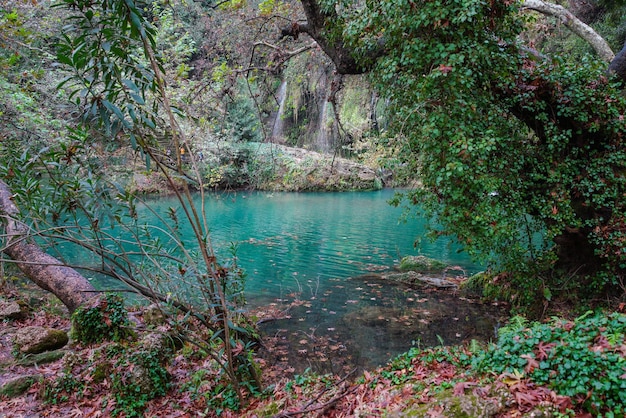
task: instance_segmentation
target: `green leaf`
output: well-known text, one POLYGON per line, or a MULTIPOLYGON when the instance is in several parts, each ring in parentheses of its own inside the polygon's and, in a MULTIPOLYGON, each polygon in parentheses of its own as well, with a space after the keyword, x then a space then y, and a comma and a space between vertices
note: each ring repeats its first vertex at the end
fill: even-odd
POLYGON ((108 110, 117 116, 118 119, 122 121, 125 119, 123 114, 121 110, 118 107, 107 100, 102 100, 102 105, 108 110))
POLYGON ((134 93, 130 93, 131 98, 138 104, 141 105, 145 105, 145 102, 143 98, 139 95, 134 93))
POLYGON ((544 287, 543 291, 543 295, 546 300, 549 301, 552 299, 552 294, 549 288, 548 287, 544 287))

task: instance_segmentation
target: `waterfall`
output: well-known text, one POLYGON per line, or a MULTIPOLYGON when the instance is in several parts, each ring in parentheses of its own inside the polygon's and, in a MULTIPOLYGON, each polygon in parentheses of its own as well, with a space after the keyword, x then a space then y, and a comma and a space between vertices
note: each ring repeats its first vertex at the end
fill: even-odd
POLYGON ((328 131, 329 127, 327 126, 328 122, 328 102, 325 96, 322 101, 321 108, 319 112, 318 125, 318 130, 315 142, 315 147, 318 152, 329 152, 330 150, 329 138, 328 131))
POLYGON ((283 118, 284 114, 284 110, 287 94, 287 84, 286 80, 283 80, 278 90, 277 94, 278 110, 277 110, 273 125, 270 140, 278 142, 282 142, 283 138, 283 134, 284 122, 283 118))

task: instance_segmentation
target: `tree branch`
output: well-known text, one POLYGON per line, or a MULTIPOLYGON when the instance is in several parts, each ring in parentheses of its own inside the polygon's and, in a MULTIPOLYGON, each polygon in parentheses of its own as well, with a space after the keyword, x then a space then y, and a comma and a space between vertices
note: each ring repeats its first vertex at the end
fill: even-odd
POLYGON ((545 15, 552 16, 560 19, 563 24, 576 34, 589 43, 600 57, 607 62, 611 62, 616 56, 606 41, 592 28, 580 20, 573 14, 562 6, 538 0, 522 0, 522 8, 536 11, 545 15))
POLYGON ((289 59, 294 56, 304 52, 313 48, 317 45, 315 41, 309 44, 297 49, 293 51, 285 51, 280 47, 276 45, 269 43, 265 41, 260 41, 253 44, 254 49, 258 46, 264 46, 277 51, 280 52, 281 56, 285 56, 286 58, 285 60, 289 59))

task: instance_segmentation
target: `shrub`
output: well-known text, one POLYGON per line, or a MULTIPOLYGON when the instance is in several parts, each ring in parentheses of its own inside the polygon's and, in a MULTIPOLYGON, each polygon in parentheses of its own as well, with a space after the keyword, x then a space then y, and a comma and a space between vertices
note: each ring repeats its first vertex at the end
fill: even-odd
POLYGON ((128 328, 129 322, 127 312, 125 309, 123 299, 118 295, 109 293, 99 300, 98 306, 88 307, 82 307, 76 310, 72 316, 72 338, 82 343, 86 344, 102 342, 106 340, 119 341, 124 339, 131 335, 132 331, 128 328))
POLYGON ((623 416, 626 411, 626 356, 624 351, 626 330, 626 315, 617 313, 607 316, 590 312, 573 321, 555 319, 548 323, 536 323, 528 324, 522 317, 514 317, 509 325, 499 331, 498 344, 475 358, 474 363, 478 370, 499 373, 510 373, 526 377, 538 384, 549 387, 559 394, 571 397, 574 402, 593 414, 608 414, 605 416, 623 416))

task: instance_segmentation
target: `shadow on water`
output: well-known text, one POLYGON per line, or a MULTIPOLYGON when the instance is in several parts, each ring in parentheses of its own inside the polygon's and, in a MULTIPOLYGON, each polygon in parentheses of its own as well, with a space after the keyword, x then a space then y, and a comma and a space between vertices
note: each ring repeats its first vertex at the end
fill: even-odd
POLYGON ((263 353, 268 360, 293 373, 301 373, 308 368, 318 373, 346 373, 354 369, 373 369, 414 346, 429 347, 440 345, 453 345, 473 340, 488 341, 494 337, 498 325, 507 314, 502 307, 484 304, 460 296, 456 291, 424 288, 414 288, 399 284, 382 282, 375 274, 345 280, 335 279, 323 292, 315 293, 316 283, 308 282, 301 292, 289 295, 290 299, 277 299, 272 305, 286 310, 286 318, 263 323, 260 328, 270 342, 268 350, 263 353))

